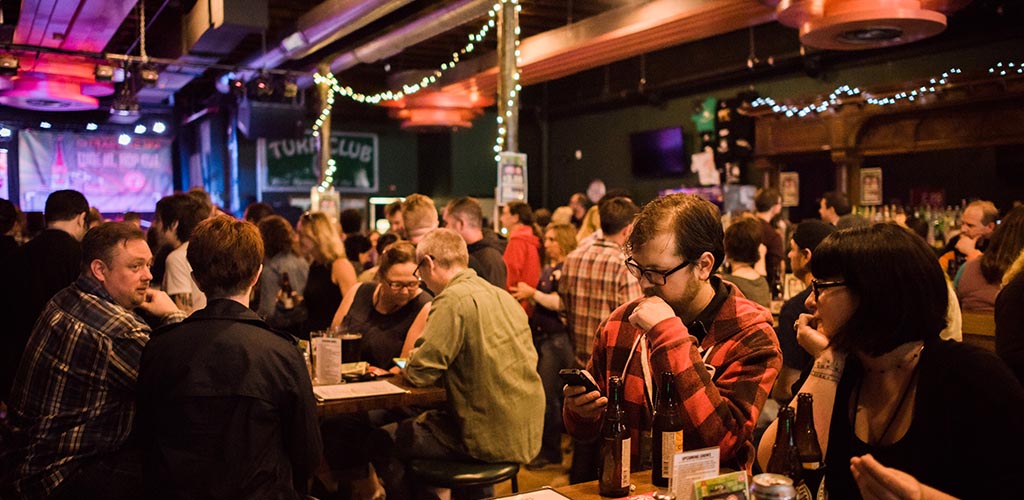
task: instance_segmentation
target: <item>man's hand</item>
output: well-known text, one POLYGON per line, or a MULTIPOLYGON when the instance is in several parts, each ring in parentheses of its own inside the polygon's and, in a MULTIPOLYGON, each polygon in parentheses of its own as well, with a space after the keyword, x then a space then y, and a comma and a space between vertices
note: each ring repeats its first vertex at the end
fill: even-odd
POLYGON ((674 310, 662 299, 656 296, 651 296, 641 300, 629 317, 629 322, 637 328, 646 332, 662 321, 675 316, 674 310))
POLYGON ((143 303, 138 307, 147 313, 159 318, 163 318, 168 315, 173 313, 179 311, 178 307, 170 297, 163 291, 151 289, 147 290, 145 299, 143 303))
POLYGON ((567 385, 563 387, 564 405, 570 411, 586 419, 595 420, 600 417, 601 414, 608 402, 607 398, 601 395, 600 391, 593 391, 587 392, 584 386, 571 386, 567 385))
POLYGON ((521 301, 526 300, 532 299, 534 293, 536 289, 524 282, 519 281, 510 291, 514 298, 521 301))
POLYGON ((972 258, 981 253, 976 247, 978 238, 972 238, 962 233, 960 233, 956 246, 956 250, 962 254, 972 258))

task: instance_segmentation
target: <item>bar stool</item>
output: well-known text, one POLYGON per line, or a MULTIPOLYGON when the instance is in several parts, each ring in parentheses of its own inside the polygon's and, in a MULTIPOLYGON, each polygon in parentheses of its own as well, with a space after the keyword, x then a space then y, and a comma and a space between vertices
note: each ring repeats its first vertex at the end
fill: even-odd
POLYGON ((429 486, 453 489, 472 487, 490 486, 511 479, 511 492, 518 493, 518 487, 517 475, 521 465, 514 463, 494 463, 470 462, 429 459, 414 459, 409 462, 409 470, 413 476, 429 486))

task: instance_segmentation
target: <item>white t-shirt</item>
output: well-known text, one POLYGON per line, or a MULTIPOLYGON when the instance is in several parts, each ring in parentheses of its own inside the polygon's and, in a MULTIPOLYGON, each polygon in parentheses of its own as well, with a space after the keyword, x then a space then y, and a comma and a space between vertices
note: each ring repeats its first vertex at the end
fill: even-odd
POLYGON ((205 308, 207 300, 205 295, 198 287, 191 275, 192 269, 186 257, 188 241, 167 255, 163 285, 163 290, 170 296, 181 294, 191 294, 193 310, 197 310, 205 308))

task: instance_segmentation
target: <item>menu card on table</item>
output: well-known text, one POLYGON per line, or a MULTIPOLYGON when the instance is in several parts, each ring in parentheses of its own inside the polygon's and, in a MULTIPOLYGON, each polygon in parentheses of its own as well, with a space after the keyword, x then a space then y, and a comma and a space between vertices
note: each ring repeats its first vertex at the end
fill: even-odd
POLYGON ((323 401, 385 395, 390 394, 401 394, 410 392, 387 381, 376 380, 376 381, 329 385, 313 386, 313 392, 317 399, 323 401))

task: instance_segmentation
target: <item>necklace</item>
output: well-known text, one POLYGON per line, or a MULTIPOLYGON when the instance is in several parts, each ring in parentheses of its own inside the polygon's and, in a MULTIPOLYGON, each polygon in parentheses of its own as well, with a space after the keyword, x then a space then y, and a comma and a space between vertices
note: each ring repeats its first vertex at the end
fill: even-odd
MULTIPOLYGON (((869 419, 867 422, 868 435, 867 440, 868 444, 877 445, 883 443, 905 404, 911 388, 915 386, 918 373, 919 363, 914 365, 914 367, 901 393, 901 395, 892 413, 888 418, 881 434, 874 440, 871 439, 871 424, 869 419)), ((856 428, 856 420, 861 408, 859 403, 863 381, 863 377, 857 384, 854 403, 855 412, 853 418, 855 430, 856 428)), ((920 354, 922 346, 907 362, 911 361, 918 358, 920 354)), ((884 373, 886 370, 878 370, 877 373, 884 373)), ((898 368, 902 367, 902 362, 896 367, 898 368)))

